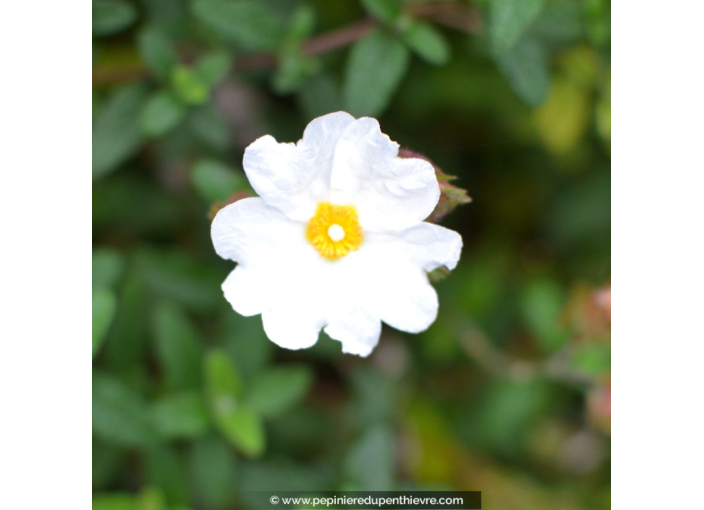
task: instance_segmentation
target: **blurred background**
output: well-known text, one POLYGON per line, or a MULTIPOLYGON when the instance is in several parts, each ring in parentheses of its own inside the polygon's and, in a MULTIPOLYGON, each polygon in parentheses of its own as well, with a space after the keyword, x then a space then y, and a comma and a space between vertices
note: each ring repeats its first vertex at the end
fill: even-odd
POLYGON ((249 508, 245 490, 350 490, 449 489, 482 491, 483 509, 610 509, 610 2, 603 0, 397 1, 393 0, 93 0, 93 508, 100 510, 164 510, 249 508), (335 110, 377 117, 391 139, 433 161, 473 198, 439 221, 463 235, 465 245, 459 266, 449 277, 436 281, 441 306, 437 321, 422 335, 407 335, 385 327, 378 348, 366 359, 341 354, 340 344, 323 335, 310 351, 285 351, 267 341, 259 319, 238 316, 223 298, 220 285, 234 265, 215 255, 209 236, 210 218, 224 203, 251 193, 241 167, 243 149, 260 135, 271 134, 281 141, 297 142, 310 119, 335 110))

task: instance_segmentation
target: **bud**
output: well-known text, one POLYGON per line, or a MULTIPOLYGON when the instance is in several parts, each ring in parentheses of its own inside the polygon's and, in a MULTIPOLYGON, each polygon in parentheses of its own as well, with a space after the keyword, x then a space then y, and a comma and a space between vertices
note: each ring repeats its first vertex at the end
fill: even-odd
POLYGON ((188 105, 200 105, 206 102, 209 94, 209 90, 207 84, 190 68, 182 65, 176 67, 173 71, 171 77, 171 84, 174 91, 178 98, 184 103, 188 105))
POLYGON ((587 397, 587 412, 588 418, 591 424, 604 433, 610 435, 611 427, 611 383, 610 376, 605 376, 598 385, 591 389, 587 397))
POLYGON ((436 223, 458 206, 464 204, 469 203, 473 200, 467 195, 467 191, 451 184, 457 177, 445 173, 428 158, 422 155, 406 149, 399 149, 399 157, 406 158, 415 158, 422 159, 430 163, 435 170, 441 194, 437 205, 434 210, 427 219, 427 222, 436 223))
POLYGON ((573 343, 581 344, 610 341, 611 325, 611 288, 609 282, 599 288, 594 288, 591 284, 580 282, 573 286, 569 300, 562 312, 562 320, 563 326, 573 331, 573 343))

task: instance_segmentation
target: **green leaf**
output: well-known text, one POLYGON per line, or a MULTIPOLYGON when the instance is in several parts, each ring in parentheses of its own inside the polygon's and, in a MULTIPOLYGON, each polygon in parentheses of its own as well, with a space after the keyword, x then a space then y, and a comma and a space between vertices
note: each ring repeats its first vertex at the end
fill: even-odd
POLYGON ((166 500, 163 492, 160 488, 153 486, 147 486, 142 489, 137 497, 138 510, 168 510, 166 500))
POLYGON ((361 2, 367 12, 376 18, 387 23, 392 23, 400 17, 402 10, 402 2, 399 0, 361 0, 361 2))
POLYGON ((138 46, 142 60, 157 77, 163 81, 167 81, 171 75, 178 62, 176 52, 170 40, 158 30, 153 28, 148 28, 141 33, 138 39, 138 46))
MULTIPOLYGON (((338 437, 336 422, 339 417, 338 413, 330 414, 318 406, 299 404, 284 413, 273 418, 266 418, 265 422, 268 436, 274 439, 275 447, 272 447, 272 451, 285 451, 294 456, 313 451, 320 451, 321 444, 335 444, 338 437)), ((349 417, 352 411, 347 408, 345 416, 349 417)))
POLYGON ((97 437, 92 437, 92 487, 97 491, 107 486, 111 486, 111 483, 119 473, 126 456, 126 451, 120 447, 113 444, 109 444, 97 437))
POLYGON ((369 491, 385 491, 392 490, 394 479, 394 439, 389 428, 384 425, 379 425, 368 430, 357 443, 353 445, 348 454, 345 467, 349 477, 358 490, 369 491))
POLYGON ((144 366, 148 347, 150 299, 140 278, 132 272, 128 272, 119 294, 119 300, 114 322, 109 332, 105 347, 105 353, 104 358, 109 369, 121 372, 144 366))
MULTIPOLYGON (((96 234, 117 228, 125 235, 132 237, 146 237, 168 233, 173 233, 182 225, 184 209, 182 201, 173 190, 149 180, 142 171, 127 171, 103 182, 97 183, 93 188, 93 224, 96 234), (125 204, 139 204, 139 207, 126 207, 125 204)), ((152 152, 152 157, 156 154, 163 154, 162 148, 164 144, 160 144, 152 152)), ((129 169, 145 168, 136 161, 132 161, 129 169)), ((139 131, 139 125, 134 127, 139 131)))
POLYGON ((220 437, 216 435, 208 435, 194 442, 190 461, 196 489, 201 498, 210 506, 217 508, 227 507, 234 495, 234 489, 236 482, 236 459, 230 446, 220 437))
POLYGON ((206 433, 209 427, 209 420, 205 404, 200 394, 195 391, 186 391, 164 397, 155 403, 152 412, 154 422, 160 434, 166 439, 185 438, 196 438, 206 433))
POLYGON ((208 159, 204 159, 199 161, 195 164, 191 173, 191 179, 194 186, 202 198, 208 202, 223 201, 227 200, 232 194, 247 187, 247 182, 245 177, 240 173, 236 172, 225 165, 217 161, 208 159))
POLYGON ((311 36, 314 30, 316 17, 314 8, 308 3, 300 3, 294 10, 288 19, 285 37, 285 44, 299 44, 307 38, 311 36))
POLYGON ((611 364, 611 344, 607 341, 603 341, 580 345, 571 356, 571 364, 580 371, 591 376, 599 376, 610 370, 611 364))
POLYGON ((138 124, 138 120, 147 96, 145 87, 141 85, 133 85, 120 91, 113 96, 101 112, 93 127, 92 148, 92 158, 93 178, 103 177, 113 171, 120 164, 135 153, 138 149, 143 139, 138 124))
POLYGON ((240 407, 236 410, 222 415, 217 418, 217 422, 221 431, 230 442, 244 454, 253 458, 259 457, 264 452, 265 446, 265 436, 264 427, 261 418, 255 413, 245 407, 240 407))
MULTIPOLYGON (((148 449, 146 456, 146 469, 148 478, 163 494, 169 506, 179 504, 185 504, 188 498, 188 478, 185 463, 182 457, 174 448, 163 445, 159 445, 148 449)), ((151 495, 152 501, 161 499, 161 494, 156 493, 151 495)))
POLYGON ((205 359, 206 394, 208 398, 209 406, 216 424, 221 432, 230 442, 234 446, 246 455, 256 457, 263 453, 265 442, 264 430, 260 417, 249 409, 241 405, 240 397, 242 393, 242 382, 233 363, 224 351, 217 350, 209 352, 205 359))
POLYGON ((256 317, 245 317, 235 313, 227 313, 224 322, 223 338, 224 347, 240 373, 245 380, 251 379, 257 374, 263 371, 265 367, 269 364, 274 353, 274 345, 265 335, 260 318, 256 317))
POLYGON ((97 120, 98 115, 102 109, 103 103, 100 96, 93 87, 91 93, 92 109, 91 113, 92 115, 92 121, 93 123, 97 120))
POLYGON ((191 32, 191 18, 189 10, 189 2, 186 0, 139 0, 147 23, 174 38, 187 37, 191 32))
POLYGON ((611 138, 611 98, 610 75, 608 76, 608 85, 604 89, 601 96, 597 100, 595 111, 595 118, 597 131, 602 139, 609 142, 611 138))
POLYGON ((489 18, 489 33, 494 51, 499 54, 508 51, 515 45, 531 24, 539 15, 546 0, 491 0, 489 18))
POLYGON ((564 291, 555 281, 546 279, 537 279, 528 283, 522 288, 519 298, 520 311, 524 323, 544 349, 550 352, 558 349, 565 343, 569 335, 559 324, 559 315, 566 302, 566 296, 564 291))
POLYGON ((271 417, 282 413, 292 407, 306 395, 312 382, 312 375, 309 369, 303 366, 298 366, 274 368, 260 374, 252 381, 244 400, 245 404, 253 411, 265 417, 271 417))
POLYGON ((222 274, 220 269, 214 267, 210 264, 188 255, 181 250, 165 251, 141 249, 135 255, 135 267, 140 280, 146 287, 157 295, 177 302, 190 310, 201 312, 212 310, 222 303, 223 298, 220 286, 222 282, 222 274))
POLYGON ((531 33, 538 36, 543 40, 549 41, 553 43, 566 44, 572 43, 577 41, 584 36, 585 30, 583 19, 583 13, 584 3, 571 0, 561 0, 547 3, 536 21, 531 28, 531 33))
POLYGON ((286 95, 298 91, 311 76, 315 74, 319 66, 318 60, 303 53, 301 49, 302 42, 311 35, 315 25, 315 11, 307 2, 298 5, 290 15, 287 23, 286 30, 278 55, 278 62, 276 70, 272 78, 272 87, 277 94, 286 95))
POLYGON ((385 376, 370 367, 361 367, 352 374, 351 381, 354 393, 354 398, 351 408, 352 420, 361 428, 368 428, 374 425, 387 423, 392 419, 393 403, 399 398, 395 393, 395 385, 385 376))
POLYGON ((280 20, 272 15, 272 11, 261 2, 250 0, 229 1, 225 0, 195 0, 193 7, 195 16, 201 21, 221 36, 248 49, 258 51, 275 50, 278 44, 281 28, 280 20))
POLYGON ((165 91, 160 91, 153 94, 146 104, 142 112, 140 119, 140 126, 144 134, 151 137, 161 136, 175 128, 184 118, 186 111, 186 107, 169 93, 165 91))
POLYGON ((296 92, 304 85, 307 80, 317 69, 317 61, 298 52, 293 52, 280 55, 279 64, 273 76, 272 83, 272 87, 277 94, 284 95, 290 94, 296 92))
POLYGON ((195 72, 200 79, 210 88, 216 85, 225 78, 232 65, 231 57, 224 51, 216 51, 205 55, 198 60, 195 68, 195 72))
POLYGON ((189 126, 200 139, 211 146, 215 150, 223 151, 229 147, 231 143, 231 136, 230 129, 220 113, 210 104, 206 104, 192 110, 189 120, 189 126))
POLYGON ((545 413, 554 408, 556 397, 552 386, 541 379, 535 379, 524 382, 502 379, 497 379, 488 384, 480 394, 472 412, 470 426, 465 426, 465 433, 472 445, 507 455, 514 455, 521 450, 527 432, 545 413))
POLYGON ((241 487, 246 487, 247 491, 242 491, 238 495, 243 501, 243 508, 257 508, 258 504, 250 491, 267 491, 276 486, 277 490, 295 490, 318 491, 322 488, 337 486, 339 482, 333 469, 328 465, 310 462, 295 462, 290 457, 286 459, 264 460, 265 461, 243 463, 238 474, 241 487))
POLYGON ((98 494, 93 497, 92 502, 92 510, 140 510, 134 496, 130 494, 113 493, 109 494, 98 494))
POLYGON ((135 392, 121 382, 106 375, 97 373, 93 375, 92 388, 92 425, 94 433, 108 442, 130 447, 137 446, 145 446, 155 443, 158 437, 146 405, 139 394, 135 392))
MULTIPOLYGON (((550 90, 547 100, 534 113, 534 123, 538 134, 548 149, 558 155, 564 155, 575 149, 583 138, 591 120, 592 113, 592 95, 590 91, 562 76, 551 79, 550 90)), ((570 216, 576 215, 588 220, 590 215, 585 209, 577 209, 574 204, 570 204, 570 216)), ((581 236, 587 233, 583 230, 574 230, 568 233, 572 236, 581 236)), ((549 218, 551 222, 561 222, 566 218, 560 217, 549 218)), ((603 213, 600 212, 590 220, 600 221, 603 213)), ((611 210, 607 207, 606 212, 611 210)))
POLYGON ((450 47, 442 33, 429 23, 414 20, 408 28, 403 34, 403 39, 410 48, 422 58, 428 62, 435 65, 442 65, 448 63, 450 56, 450 47))
POLYGON ((377 29, 354 45, 351 50, 347 65, 343 94, 344 102, 348 111, 355 116, 378 116, 385 109, 406 71, 409 60, 409 53, 407 48, 393 36, 381 29, 377 29))
POLYGON ((242 381, 234 365, 229 357, 224 351, 218 350, 212 350, 204 357, 204 367, 206 390, 211 410, 215 416, 219 415, 226 414, 236 409, 239 404, 239 398, 242 393, 242 381))
POLYGON ((156 310, 154 319, 155 337, 157 344, 157 353, 161 367, 165 372, 166 380, 171 388, 190 388, 199 386, 201 370, 200 362, 201 358, 201 351, 199 343, 199 333, 193 326, 183 311, 171 304, 161 304, 156 310))
POLYGON ((122 255, 114 250, 107 248, 98 248, 93 251, 92 258, 92 285, 93 289, 105 287, 110 288, 114 288, 124 271, 124 261, 122 255))
POLYGON ((100 289, 93 292, 92 301, 92 354, 94 358, 101 347, 113 318, 116 307, 116 298, 113 292, 107 289, 100 289))
POLYGON ((332 112, 343 109, 343 104, 339 85, 329 75, 320 73, 307 81, 300 90, 298 95, 298 99, 300 106, 303 110, 308 118, 314 118, 332 112))
POLYGON ((611 37, 611 3, 607 0, 588 0, 581 3, 583 10, 586 23, 586 32, 589 39, 593 45, 601 47, 608 44, 611 37))
POLYGON ((93 0, 92 5, 92 30, 94 35, 103 36, 115 34, 131 26, 137 20, 137 12, 134 6, 127 2, 120 0, 93 0))
POLYGON ((549 72, 545 52, 541 44, 534 40, 525 38, 510 50, 497 56, 496 60, 501 71, 507 78, 512 89, 529 105, 536 106, 544 102, 547 97, 549 86, 549 72))
POLYGON ((210 91, 209 87, 199 75, 195 71, 188 67, 180 65, 173 69, 171 77, 171 85, 176 96, 184 103, 190 105, 201 105, 207 101, 210 91))

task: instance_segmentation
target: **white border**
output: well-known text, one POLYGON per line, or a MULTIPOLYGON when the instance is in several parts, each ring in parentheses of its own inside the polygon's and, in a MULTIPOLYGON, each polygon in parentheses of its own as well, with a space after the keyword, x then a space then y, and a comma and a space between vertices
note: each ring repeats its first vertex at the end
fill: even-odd
MULTIPOLYGON (((696 2, 615 2, 613 6, 613 359, 613 504, 615 508, 694 508, 700 501, 704 421, 701 417, 703 359, 704 217, 702 145, 704 136, 701 23, 704 7, 696 2)), ((90 82, 90 10, 87 2, 11 2, 0 13, 7 22, 0 33, 0 52, 4 69, 0 92, 3 99, 0 203, 2 246, 2 298, 0 388, 3 405, 2 463, 5 467, 0 508, 48 508, 70 504, 72 508, 90 507, 90 213, 91 181, 90 82)))
POLYGON ((91 508, 91 358, 90 354, 91 320, 91 10, 89 2, 44 2, 3 2, 0 13, 4 28, 0 31, 0 59, 3 68, 0 84, 2 138, 0 144, 0 233, 2 317, 0 324, 0 385, 3 426, 0 453, 3 480, 0 495, 0 508, 91 508))
POLYGON ((612 371, 612 502, 615 509, 690 508, 701 507, 701 495, 704 422, 702 406, 702 374, 704 367, 704 238, 704 165, 701 154, 704 143, 704 91, 701 24, 704 8, 700 2, 613 2, 612 59, 613 148, 612 173, 613 362, 612 371))

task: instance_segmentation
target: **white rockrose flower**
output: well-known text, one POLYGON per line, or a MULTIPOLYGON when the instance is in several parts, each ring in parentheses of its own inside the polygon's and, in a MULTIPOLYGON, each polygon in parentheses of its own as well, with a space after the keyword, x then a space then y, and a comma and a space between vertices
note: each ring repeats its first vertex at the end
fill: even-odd
POLYGON ((438 297, 426 274, 442 265, 453 270, 460 256, 462 240, 457 232, 424 221, 437 205, 441 193, 433 166, 423 159, 398 157, 399 145, 382 132, 375 118, 356 118, 344 112, 335 112, 310 121, 298 143, 279 143, 269 134, 256 140, 245 150, 243 165, 250 184, 260 197, 242 199, 221 209, 213 220, 211 234, 217 255, 239 263, 222 284, 224 295, 236 312, 246 316, 261 314, 264 330, 271 341, 287 349, 309 348, 316 343, 321 329, 343 345, 341 351, 367 357, 379 341, 382 321, 401 331, 416 333, 426 330, 437 317, 438 297))

